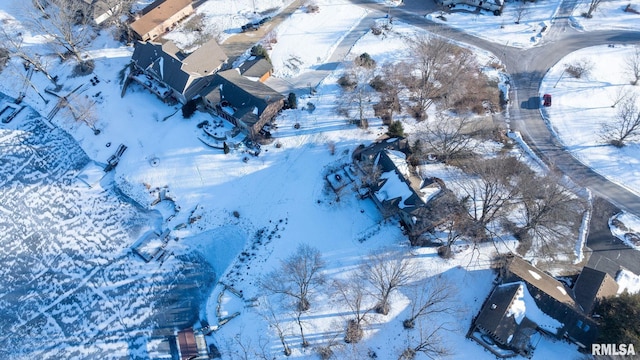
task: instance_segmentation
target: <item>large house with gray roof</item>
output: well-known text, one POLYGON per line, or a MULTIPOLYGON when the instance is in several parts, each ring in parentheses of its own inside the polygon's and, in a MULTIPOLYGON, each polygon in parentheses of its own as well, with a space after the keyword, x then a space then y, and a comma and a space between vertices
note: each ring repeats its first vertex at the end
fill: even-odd
POLYGON ((136 70, 131 74, 131 78, 146 87, 164 100, 167 100, 172 97, 183 103, 198 95, 201 90, 211 82, 213 75, 227 63, 227 56, 215 40, 210 40, 190 54, 186 54, 173 43, 169 41, 163 44, 152 42, 137 42, 132 57, 132 62, 136 70))
POLYGON ((259 81, 254 81, 240 74, 239 69, 232 69, 217 72, 209 85, 200 92, 204 103, 212 112, 237 126, 251 138, 255 139, 260 133, 263 127, 273 119, 284 106, 284 96, 259 81))
POLYGON ((440 206, 444 202, 449 201, 453 195, 441 180, 436 178, 429 178, 421 179, 413 173, 408 162, 407 156, 410 152, 407 140, 403 138, 384 138, 366 147, 362 146, 354 151, 353 159, 363 178, 363 183, 367 189, 365 196, 369 196, 385 218, 397 216, 410 240, 413 245, 422 245, 421 236, 425 233, 432 230, 450 215, 449 211, 454 210, 454 206, 440 206), (434 211, 438 206, 440 211, 434 211))
POLYGON ((542 334, 559 339, 565 339, 587 350, 598 337, 597 323, 590 317, 595 302, 604 297, 617 295, 618 286, 609 275, 590 268, 585 267, 572 288, 563 283, 516 255, 509 254, 502 265, 496 285, 472 323, 468 336, 499 357, 510 357, 518 355, 530 357, 535 349, 535 336, 542 334))

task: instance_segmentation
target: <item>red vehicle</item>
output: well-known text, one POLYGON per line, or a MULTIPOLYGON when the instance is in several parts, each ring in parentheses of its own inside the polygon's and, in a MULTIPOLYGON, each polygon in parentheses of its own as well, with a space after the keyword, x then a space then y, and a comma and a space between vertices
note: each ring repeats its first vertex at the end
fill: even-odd
POLYGON ((550 107, 552 103, 552 96, 549 94, 544 94, 543 97, 543 106, 548 107, 550 107))

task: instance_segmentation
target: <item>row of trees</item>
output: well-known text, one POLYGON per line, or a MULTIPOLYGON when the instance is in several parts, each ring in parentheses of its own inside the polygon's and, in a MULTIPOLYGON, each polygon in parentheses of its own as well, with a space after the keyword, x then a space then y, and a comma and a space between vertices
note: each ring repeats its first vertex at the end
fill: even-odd
MULTIPOLYGON (((265 293, 265 309, 262 315, 279 338, 285 355, 291 355, 291 349, 286 340, 288 334, 284 317, 278 313, 289 313, 289 322, 294 323, 299 332, 302 346, 306 347, 310 345, 305 336, 305 314, 312 309, 320 291, 338 299, 348 310, 343 339, 345 343, 356 344, 363 338, 367 323, 373 312, 386 316, 391 310, 393 295, 403 288, 411 301, 409 315, 403 322, 404 328, 411 332, 408 336, 407 346, 399 356, 404 359, 411 359, 419 351, 431 356, 442 356, 448 351, 440 344, 440 332, 447 328, 443 325, 434 325, 431 315, 449 313, 455 309, 452 302, 453 292, 451 286, 440 279, 416 280, 420 278, 417 268, 399 252, 384 250, 371 252, 356 269, 343 278, 329 281, 324 274, 326 264, 318 249, 304 244, 298 247, 295 253, 281 262, 280 266, 261 278, 260 284, 265 293), (432 320, 427 323, 425 319, 432 320)), ((330 343, 318 348, 319 353, 329 356, 334 352, 330 349, 337 343, 330 343)))
POLYGON ((409 41, 410 55, 413 61, 384 64, 379 72, 376 63, 365 53, 356 58, 351 66, 338 81, 346 92, 345 102, 341 104, 341 112, 355 119, 361 126, 366 127, 366 113, 372 105, 375 115, 381 117, 386 124, 391 124, 396 114, 405 111, 418 120, 426 119, 427 110, 435 103, 439 103, 439 108, 444 110, 449 109, 459 113, 470 112, 482 113, 487 103, 493 109, 498 109, 500 105, 499 91, 481 71, 471 51, 455 45, 440 37, 417 36, 409 41), (372 104, 374 97, 378 99, 376 104, 372 104))
POLYGON ((460 167, 466 175, 457 185, 464 195, 462 201, 471 217, 459 216, 454 218, 450 224, 452 231, 477 241, 492 238, 493 230, 499 224, 513 231, 518 238, 527 242, 534 237, 547 246, 567 235, 575 224, 579 222, 587 205, 566 187, 560 184, 560 178, 553 173, 544 175, 536 174, 526 164, 513 157, 499 156, 494 158, 484 159, 471 159, 461 163, 460 167))

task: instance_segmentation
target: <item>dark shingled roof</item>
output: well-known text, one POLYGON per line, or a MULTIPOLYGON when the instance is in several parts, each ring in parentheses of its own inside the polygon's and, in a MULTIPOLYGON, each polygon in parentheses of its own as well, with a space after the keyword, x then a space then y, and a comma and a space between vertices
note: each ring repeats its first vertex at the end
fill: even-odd
POLYGON ((132 59, 137 66, 149 72, 154 73, 157 78, 165 83, 173 89, 181 93, 185 93, 186 89, 190 86, 195 79, 213 74, 227 59, 225 54, 215 40, 211 40, 203 45, 191 54, 186 55, 173 43, 169 41, 163 44, 138 41, 136 44, 132 59))
POLYGON ((576 300, 586 313, 590 313, 594 306, 598 298, 617 295, 618 285, 612 277, 606 273, 589 267, 585 267, 580 274, 573 288, 576 300))
POLYGON ((525 316, 521 320, 518 325, 513 315, 508 314, 509 310, 512 305, 514 300, 523 291, 524 283, 517 282, 496 286, 484 305, 475 321, 475 325, 493 338, 498 343, 504 346, 508 346, 520 350, 526 349, 529 344, 530 336, 535 332, 537 325, 525 316))
POLYGON ((210 85, 203 89, 201 93, 207 99, 213 103, 216 104, 222 101, 226 101, 235 108, 235 117, 242 120, 248 124, 255 123, 266 107, 272 103, 284 100, 284 96, 274 90, 268 86, 258 81, 253 81, 241 75, 236 68, 228 70, 217 72, 210 85), (257 110, 257 115, 253 112, 257 110))
POLYGON ((272 70, 272 65, 265 58, 261 57, 255 57, 248 60, 239 66, 240 72, 243 76, 257 78, 261 77, 272 70))

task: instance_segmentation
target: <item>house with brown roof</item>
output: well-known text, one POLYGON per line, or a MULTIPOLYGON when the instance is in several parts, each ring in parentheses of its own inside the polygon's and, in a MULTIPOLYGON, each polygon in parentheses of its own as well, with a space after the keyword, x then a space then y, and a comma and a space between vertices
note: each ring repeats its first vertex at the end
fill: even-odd
POLYGON ((266 124, 273 120, 284 106, 284 96, 259 81, 254 81, 241 75, 238 69, 225 70, 216 73, 211 82, 201 93, 205 106, 215 114, 225 119, 238 127, 252 139, 256 139, 266 124))
POLYGON ((154 40, 159 36, 172 29, 177 25, 179 21, 192 14, 194 11, 192 0, 167 0, 160 2, 157 1, 150 5, 148 10, 143 10, 144 15, 139 18, 129 25, 139 40, 145 41, 154 40))
POLYGON ((215 40, 210 40, 192 53, 186 54, 170 41, 163 44, 152 42, 137 42, 131 59, 136 70, 130 75, 132 79, 155 93, 164 100, 172 97, 183 103, 193 98, 213 79, 213 75, 227 63, 227 56, 215 40))
POLYGON ((584 268, 573 288, 569 287, 518 256, 511 254, 506 257, 498 278, 498 284, 484 303, 479 313, 473 321, 468 336, 499 357, 509 357, 518 355, 531 356, 535 346, 533 339, 535 332, 559 339, 566 339, 584 349, 588 349, 598 336, 597 323, 590 317, 594 302, 600 297, 616 295, 618 285, 610 282, 611 277, 596 270, 588 268, 584 268))

